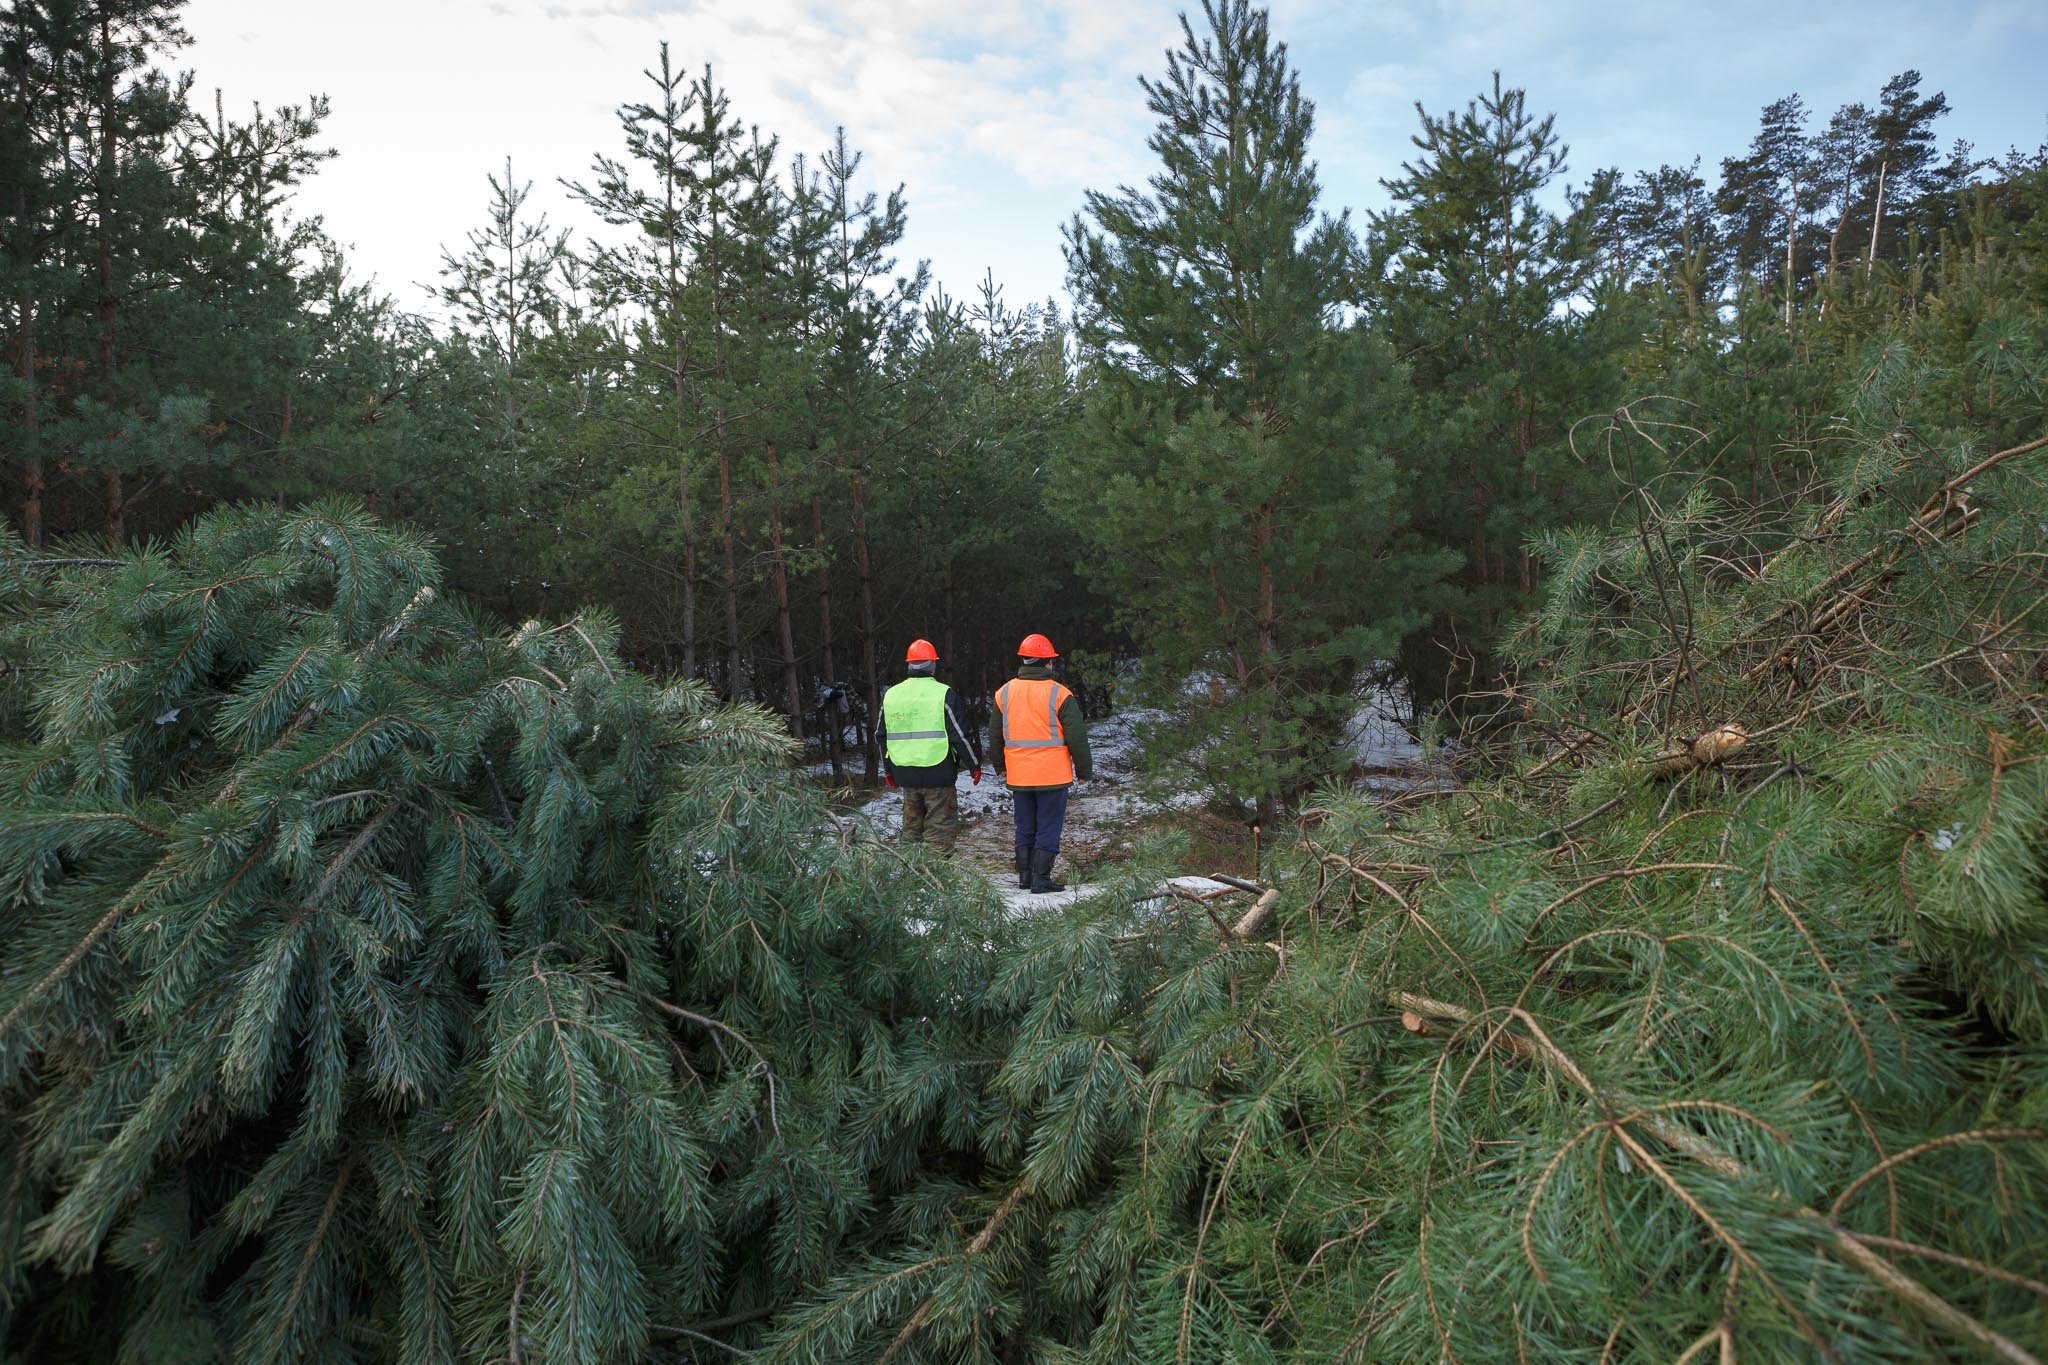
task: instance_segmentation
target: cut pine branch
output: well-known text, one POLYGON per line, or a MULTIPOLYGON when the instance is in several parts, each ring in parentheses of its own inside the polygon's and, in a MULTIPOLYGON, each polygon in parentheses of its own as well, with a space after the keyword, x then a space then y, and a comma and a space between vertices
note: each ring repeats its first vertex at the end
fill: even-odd
MULTIPOLYGON (((1551 1042, 1530 1016, 1514 1008, 1503 1021, 1492 1025, 1487 1041, 1501 1040, 1516 1057, 1531 1057, 1571 1080, 1607 1114, 1624 1114, 1606 1121, 1622 1144, 1722 1240, 1756 1274, 1762 1270, 1713 1215, 1628 1131, 1633 1121, 1667 1147, 1734 1181, 1752 1178, 1747 1166, 1707 1137, 1672 1120, 1666 1112, 1639 1110, 1631 1115, 1616 1097, 1602 1092, 1586 1074, 1551 1042), (1509 1020, 1521 1021, 1531 1036, 1520 1039, 1506 1030, 1509 1020)), ((1846 1263, 1958 1339, 1972 1343, 2008 1365, 2044 1365, 2042 1359, 1944 1299, 1887 1261, 1856 1235, 1808 1206, 1793 1210, 1798 1217, 1819 1221, 1828 1229, 1827 1244, 1846 1263)), ((1474 1025, 1480 1016, 1461 1006, 1398 990, 1388 993, 1389 1002, 1416 1016, 1449 1019, 1463 1027, 1474 1025)), ((1828 1358, 1834 1355, 1825 1341, 1767 1276, 1762 1277, 1804 1333, 1828 1358)), ((2011 1134, 2048 1142, 2048 1130, 2022 1130, 2011 1134)))

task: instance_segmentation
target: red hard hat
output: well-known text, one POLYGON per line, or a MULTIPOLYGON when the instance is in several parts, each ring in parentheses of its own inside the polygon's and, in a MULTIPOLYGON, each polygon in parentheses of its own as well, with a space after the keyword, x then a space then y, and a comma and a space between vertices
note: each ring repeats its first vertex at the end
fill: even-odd
POLYGON ((912 663, 927 662, 937 662, 938 656, 935 647, 927 640, 921 638, 913 641, 909 646, 906 653, 906 662, 912 663))
POLYGON ((1018 648, 1018 656, 1026 658, 1058 658, 1057 652, 1047 637, 1039 633, 1032 633, 1025 637, 1018 648))

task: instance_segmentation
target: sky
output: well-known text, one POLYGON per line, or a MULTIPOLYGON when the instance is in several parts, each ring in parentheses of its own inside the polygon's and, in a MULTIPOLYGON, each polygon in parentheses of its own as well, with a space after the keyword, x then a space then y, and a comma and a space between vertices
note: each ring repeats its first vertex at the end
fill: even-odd
MULTIPOLYGON (((230 111, 330 96, 324 141, 338 153, 297 196, 297 215, 321 217, 357 268, 405 307, 430 313, 441 254, 484 223, 491 172, 534 183, 529 206, 581 239, 596 227, 558 184, 587 176, 594 155, 623 152, 617 107, 645 97, 661 41, 686 71, 710 63, 737 116, 814 158, 843 124, 870 190, 904 186, 910 211, 901 269, 925 258, 948 293, 969 297, 990 271, 1011 305, 1065 296, 1060 232, 1092 190, 1139 182, 1153 170, 1140 75, 1159 75, 1179 37, 1178 4, 1141 0, 348 0, 190 0, 183 21, 193 43, 178 56, 205 107, 218 87, 230 111)), ((1955 110, 1937 127, 1944 142, 1965 137, 1986 154, 2048 142, 2048 87, 2037 76, 2048 42, 2048 4, 2040 0, 1718 0, 1713 4, 1572 0, 1274 0, 1271 21, 1314 105, 1323 208, 1363 216, 1388 202, 1381 184, 1412 151, 1417 101, 1438 115, 1462 107, 1500 72, 1570 145, 1569 181, 1609 164, 1630 171, 1701 158, 1711 184, 1720 159, 1745 150, 1763 104, 1797 91, 1820 124, 1842 102, 1874 102, 1888 77, 1913 67, 1955 110)))

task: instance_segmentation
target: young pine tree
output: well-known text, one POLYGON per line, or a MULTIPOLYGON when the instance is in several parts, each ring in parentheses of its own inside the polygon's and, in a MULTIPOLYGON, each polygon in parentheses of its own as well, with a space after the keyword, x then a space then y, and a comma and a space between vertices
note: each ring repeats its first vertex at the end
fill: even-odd
POLYGON ((1400 658, 1419 707, 1460 699, 1496 686, 1494 650, 1507 623, 1533 600, 1539 567, 1526 548, 1527 538, 1545 526, 1604 512, 1608 494, 1568 445, 1571 423, 1617 397, 1616 352, 1627 342, 1583 296, 1597 260, 1581 251, 1580 233, 1538 198, 1564 169, 1565 149, 1549 118, 1532 115, 1523 90, 1503 86, 1496 74, 1492 88, 1461 111, 1435 117, 1421 109, 1416 157, 1387 185, 1394 207, 1375 218, 1369 306, 1373 327, 1412 368, 1415 422, 1398 440, 1399 461, 1414 485, 1432 490, 1415 508, 1415 527, 1427 542, 1461 561, 1426 630, 1410 632, 1400 658))
POLYGON ((1344 319, 1355 276, 1355 241, 1344 218, 1316 217, 1318 186, 1308 147, 1314 113, 1264 13, 1241 0, 1205 2, 1201 33, 1183 18, 1184 41, 1162 79, 1142 81, 1149 109, 1161 120, 1148 143, 1160 163, 1147 188, 1089 193, 1086 211, 1066 231, 1078 340, 1095 383, 1074 454, 1054 470, 1059 504, 1087 541, 1097 584, 1117 601, 1145 656, 1151 693, 1173 713, 1153 743, 1155 757, 1193 764, 1207 789, 1269 819, 1284 802, 1347 760, 1336 751, 1357 678, 1417 622, 1412 595, 1445 568, 1444 556, 1413 550, 1403 538, 1408 496, 1385 446, 1402 415, 1403 381, 1386 348, 1344 319))

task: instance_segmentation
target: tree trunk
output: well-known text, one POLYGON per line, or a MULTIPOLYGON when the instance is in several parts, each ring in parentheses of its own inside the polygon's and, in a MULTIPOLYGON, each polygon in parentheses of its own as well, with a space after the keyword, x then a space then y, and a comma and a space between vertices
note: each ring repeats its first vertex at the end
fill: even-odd
POLYGON ((877 664, 871 566, 865 515, 865 491, 860 469, 850 470, 855 553, 860 589, 860 633, 869 724, 864 727, 863 736, 865 775, 870 784, 878 778, 879 760, 872 721, 879 714, 880 696, 877 664))
MULTIPOLYGON (((113 179, 116 167, 117 145, 113 47, 110 15, 103 9, 100 18, 100 102, 101 138, 95 178, 97 220, 96 271, 100 382, 108 409, 116 406, 115 300, 112 263, 113 179)), ((105 474, 107 529, 110 538, 117 546, 125 540, 125 505, 121 473, 112 467, 105 474)))
MULTIPOLYGON (((21 428, 24 453, 22 537, 30 548, 40 548, 44 540, 43 515, 43 493, 47 482, 38 442, 39 412, 35 384, 35 301, 25 277, 19 297, 19 329, 16 371, 22 387, 21 428)), ((26 266, 29 262, 28 242, 32 239, 26 179, 16 190, 16 213, 21 245, 17 247, 17 263, 26 266)), ((29 116, 27 83, 24 79, 22 100, 24 128, 29 116)))
POLYGON ((1880 174, 1877 182, 1872 231, 1866 263, 1867 270, 1874 266, 1875 255, 1878 243, 1884 205, 1885 184, 1888 165, 1888 159, 1880 162, 1880 174))
POLYGON ((765 444, 770 496, 769 518, 771 579, 776 606, 789 721, 793 737, 801 744, 805 739, 798 663, 795 651, 782 527, 783 508, 780 501, 779 460, 776 444, 771 440, 765 444))
POLYGON ((719 413, 718 420, 721 441, 718 462, 721 497, 721 547, 725 581, 724 593, 727 636, 727 697, 733 701, 741 701, 742 656, 738 609, 738 582, 733 544, 734 499, 732 490, 730 454, 723 443, 724 413, 719 413))
POLYGON ((689 459, 687 450, 678 443, 678 504, 682 524, 684 564, 682 593, 683 675, 693 680, 697 675, 697 639, 696 618, 699 569, 690 494, 689 459))
POLYGON ((1796 286, 1795 265, 1795 253, 1797 220, 1797 180, 1793 184, 1793 196, 1788 205, 1787 218, 1787 240, 1784 277, 1784 324, 1789 333, 1792 323, 1793 298, 1796 286))
POLYGON ((1838 263, 1838 251, 1840 239, 1846 225, 1851 206, 1853 165, 1844 170, 1844 180, 1842 206, 1837 222, 1830 236, 1829 249, 1829 261, 1830 275, 1833 275, 1838 263))
POLYGON ((941 652, 949 669, 956 667, 958 657, 955 647, 955 580, 953 559, 949 556, 944 567, 942 582, 942 631, 941 652))
MULTIPOLYGON (((682 617, 683 677, 693 679, 697 676, 696 620, 698 568, 690 487, 690 456, 686 434, 685 352, 681 332, 678 328, 672 354, 672 386, 674 402, 675 446, 678 465, 678 509, 683 540, 682 617)), ((664 166, 664 190, 667 213, 663 220, 670 233, 667 244, 667 305, 673 309, 680 309, 681 285, 680 248, 675 236, 675 204, 676 182, 673 166, 664 166)), ((663 76, 669 75, 664 48, 663 76)))
MULTIPOLYGON (((1258 640, 1261 659, 1262 689, 1266 694, 1266 705, 1261 716, 1261 755, 1269 761, 1277 761, 1282 746, 1277 726, 1280 702, 1280 685, 1274 576, 1271 559, 1273 531, 1273 511, 1270 504, 1262 504, 1258 510, 1255 536, 1259 568, 1260 600, 1258 640)), ((1272 788, 1278 774, 1268 773, 1258 798, 1258 821, 1261 827, 1274 824, 1282 794, 1272 788)))
MULTIPOLYGON (((282 456, 292 434, 294 423, 294 406, 291 392, 288 388, 282 395, 280 411, 279 432, 277 440, 278 452, 282 456)), ((274 498, 275 505, 281 510, 284 505, 284 491, 281 486, 275 491, 274 498)))
MULTIPOLYGON (((837 687, 838 681, 834 652, 828 564, 821 495, 814 492, 811 499, 819 617, 823 675, 826 684, 837 687)), ((824 718, 826 731, 826 747, 835 783, 843 781, 843 714, 834 702, 828 705, 824 718)))

